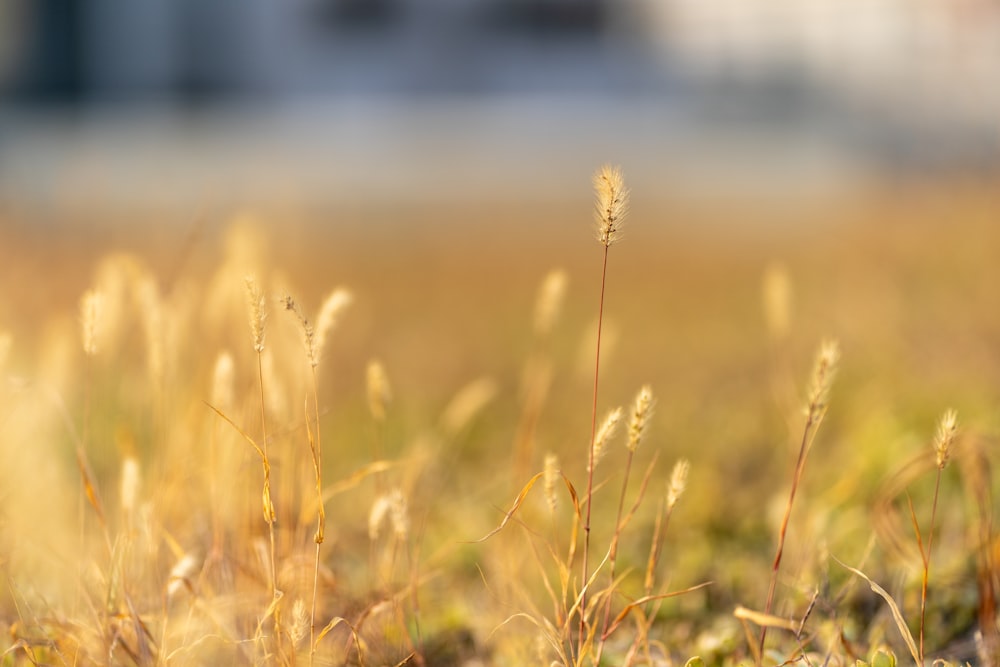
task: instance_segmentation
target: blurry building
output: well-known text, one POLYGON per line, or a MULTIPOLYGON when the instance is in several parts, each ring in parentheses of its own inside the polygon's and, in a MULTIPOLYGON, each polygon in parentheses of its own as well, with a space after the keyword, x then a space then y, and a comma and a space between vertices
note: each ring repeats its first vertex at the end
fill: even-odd
POLYGON ((660 85, 662 66, 645 43, 635 43, 634 2, 615 0, 293 0, 279 3, 262 0, 151 0, 127 4, 105 0, 69 4, 58 0, 3 0, 0 31, 0 91, 23 100, 71 102, 128 98, 192 100, 232 95, 273 95, 379 93, 480 93, 554 89, 577 90, 610 86, 656 90, 660 85))

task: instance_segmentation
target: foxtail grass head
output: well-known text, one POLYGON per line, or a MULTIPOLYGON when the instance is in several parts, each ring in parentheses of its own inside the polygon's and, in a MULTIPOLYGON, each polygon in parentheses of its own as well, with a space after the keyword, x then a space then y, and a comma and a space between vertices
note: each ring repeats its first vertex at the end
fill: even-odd
POLYGON ((89 357, 95 356, 98 351, 98 334, 103 300, 101 294, 95 290, 88 290, 81 298, 80 304, 81 314, 81 324, 82 346, 85 354, 89 357))
POLYGON ((942 417, 939 423, 934 445, 936 464, 939 470, 943 470, 947 463, 950 457, 952 447, 957 434, 957 414, 955 410, 949 409, 942 417))
POLYGON ((544 464, 544 485, 545 497, 551 513, 555 513, 558 506, 557 486, 560 474, 559 469, 559 460, 556 454, 552 453, 548 453, 545 457, 544 464))
POLYGON ((831 338, 822 342, 816 358, 809 388, 807 412, 822 414, 826 407, 829 391, 836 373, 840 357, 840 350, 839 343, 831 338))
POLYGON ((539 289, 535 305, 534 324, 535 333, 540 337, 546 336, 552 329, 558 318, 565 295, 568 279, 567 273, 560 269, 554 269, 546 275, 539 289))
POLYGON ((248 311, 249 323, 254 344, 254 350, 259 354, 264 351, 265 332, 264 327, 266 316, 264 297, 253 276, 246 276, 244 279, 245 293, 248 311))
POLYGON ((328 335, 333 330, 344 311, 353 301, 353 294, 346 288, 338 287, 327 296, 320 309, 316 322, 314 345, 310 360, 313 366, 317 366, 322 355, 328 335))
POLYGON ((595 210, 597 225, 597 237, 601 244, 607 247, 619 240, 621 225, 628 211, 630 193, 624 182, 623 174, 620 167, 605 165, 598 170, 593 179, 596 196, 595 210))
POLYGON ((687 459, 679 459, 674 466, 669 483, 666 502, 668 510, 672 510, 684 492, 686 488, 690 465, 687 459))
POLYGON ((352 302, 352 294, 344 288, 336 288, 325 300, 321 308, 315 325, 310 321, 296 301, 289 295, 282 297, 281 302, 285 309, 294 315, 299 325, 303 340, 304 348, 312 368, 318 367, 328 333, 334 327, 343 311, 352 302))
POLYGON ((376 421, 381 422, 386 419, 388 406, 391 401, 392 393, 387 374, 383 365, 379 360, 373 359, 368 363, 366 374, 366 385, 369 410, 376 421))
POLYGON ((616 407, 608 413, 596 433, 592 447, 592 464, 595 468, 604 454, 608 443, 614 436, 616 432, 623 415, 623 409, 620 407, 616 407))
POLYGON ((650 385, 644 385, 637 394, 629 420, 628 429, 628 437, 627 446, 628 450, 633 452, 638 448, 646 429, 651 414, 654 401, 650 385))
POLYGON ((773 263, 766 268, 763 278, 762 291, 764 316, 769 335, 776 341, 782 341, 786 339, 790 329, 792 305, 792 284, 786 267, 779 263, 773 263))
POLYGON ((211 398, 213 405, 225 411, 231 410, 235 404, 235 363, 232 355, 227 351, 223 351, 218 354, 213 370, 213 376, 211 398))

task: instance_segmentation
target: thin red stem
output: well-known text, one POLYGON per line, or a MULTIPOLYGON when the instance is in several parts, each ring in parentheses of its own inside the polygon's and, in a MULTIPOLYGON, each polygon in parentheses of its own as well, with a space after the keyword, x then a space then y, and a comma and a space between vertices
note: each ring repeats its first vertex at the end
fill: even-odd
POLYGON ((592 430, 590 440, 588 462, 588 481, 586 497, 586 515, 584 527, 584 539, 582 565, 582 588, 580 610, 580 618, 578 643, 581 653, 585 642, 586 632, 586 619, 587 585, 589 575, 588 560, 591 519, 594 463, 594 443, 596 436, 601 339, 608 253, 608 246, 605 244, 603 262, 599 309, 595 361, 592 413, 592 430))
MULTIPOLYGON (((813 428, 819 422, 816 418, 814 406, 810 406, 810 410, 804 430, 796 464, 790 492, 780 527, 778 544, 772 567, 772 574, 770 582, 764 611, 765 615, 770 614, 772 609, 778 575, 783 553, 787 530, 794 501, 802 474, 809 447, 809 442, 813 428)), ((763 625, 761 629, 758 654, 762 661, 767 631, 767 626, 763 625)))

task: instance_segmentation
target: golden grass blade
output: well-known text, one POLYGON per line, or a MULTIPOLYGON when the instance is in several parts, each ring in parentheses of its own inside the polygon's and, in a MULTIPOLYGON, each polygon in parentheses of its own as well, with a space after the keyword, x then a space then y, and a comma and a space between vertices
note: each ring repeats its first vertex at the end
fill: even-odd
POLYGON ((82 448, 78 448, 77 453, 77 464, 80 472, 85 494, 88 501, 95 511, 102 527, 106 529, 107 525, 101 499, 96 487, 93 482, 93 475, 82 448))
POLYGON ((577 491, 567 476, 561 472, 559 472, 571 497, 573 504, 575 514, 579 517, 581 514, 581 508, 577 491))
POLYGON ((637 495, 629 510, 622 519, 618 528, 619 532, 624 530, 634 517, 642 503, 652 474, 658 461, 659 456, 659 452, 656 452, 651 460, 641 481, 637 495))
POLYGON ((352 625, 345 618, 337 616, 331 619, 331 620, 317 635, 314 643, 314 647, 328 634, 339 625, 343 624, 349 628, 357 640, 357 635, 352 625))
MULTIPOLYGON (((385 460, 378 460, 365 465, 351 473, 348 477, 332 485, 325 485, 322 498, 324 504, 339 494, 355 488, 369 477, 391 469, 399 465, 399 461, 385 460)), ((317 511, 318 502, 315 498, 303 503, 299 518, 301 523, 306 523, 312 520, 317 511)))
POLYGON ((888 592, 862 572, 834 558, 838 563, 856 575, 864 579, 869 585, 872 590, 886 601, 889 606, 898 629, 914 660, 917 665, 921 663, 916 643, 909 629, 897 604, 888 592))
POLYGON ((605 639, 612 634, 632 610, 649 602, 671 598, 686 594, 706 587, 711 585, 715 582, 709 581, 682 590, 661 594, 645 596, 639 598, 627 605, 622 610, 615 619, 604 634, 605 639))
POLYGON ((484 542, 501 531, 509 522, 523 503, 527 495, 536 482, 544 476, 544 472, 539 472, 534 475, 526 484, 519 493, 512 507, 506 514, 498 527, 491 531, 480 539, 463 543, 472 544, 484 542))
POLYGON ((797 632, 799 628, 798 623, 781 617, 756 611, 742 606, 737 606, 733 612, 734 617, 741 620, 749 621, 760 627, 769 627, 782 629, 797 632))
POLYGON ((219 409, 207 402, 204 403, 219 416, 228 423, 252 446, 263 461, 266 461, 266 457, 263 450, 254 439, 235 423, 235 422, 219 409))
MULTIPOLYGON (((528 482, 527 482, 518 495, 512 507, 506 514, 498 527, 493 530, 483 537, 477 540, 461 543, 468 544, 475 544, 484 542, 498 533, 508 524, 522 504, 533 486, 545 475, 544 471, 535 474, 528 482)), ((577 494, 572 484, 564 474, 560 473, 571 496, 576 514, 580 515, 580 508, 577 494)))

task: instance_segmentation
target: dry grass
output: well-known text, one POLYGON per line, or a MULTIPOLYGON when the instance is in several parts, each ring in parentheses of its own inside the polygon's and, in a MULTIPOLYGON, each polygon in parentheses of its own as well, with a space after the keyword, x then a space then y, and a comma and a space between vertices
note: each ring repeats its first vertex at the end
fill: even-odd
MULTIPOLYGON (((650 211, 634 201, 626 239, 613 246, 601 347, 600 410, 623 404, 627 437, 606 439, 599 466, 586 455, 593 397, 598 251, 587 229, 586 201, 533 213, 550 220, 528 249, 505 234, 433 226, 442 213, 399 229, 369 218, 366 232, 336 234, 336 243, 307 224, 279 236, 262 221, 228 220, 190 240, 133 238, 127 253, 97 232, 83 242, 71 226, 59 237, 8 224, 0 227, 0 466, 7 472, 0 515, 0 621, 7 643, 3 664, 260 664, 593 665, 681 665, 697 654, 708 664, 852 664, 887 648, 902 657, 996 664, 996 541, 992 519, 1000 355, 1000 312, 995 308, 997 200, 979 191, 939 189, 858 200, 833 225, 814 212, 809 230, 789 228, 754 237, 660 226, 661 219, 706 221, 731 210, 650 211), (825 335, 836 335, 844 351, 837 382, 806 383, 813 346, 825 335), (962 414, 962 428, 927 442, 944 405, 962 414), (344 303, 331 286, 351 288, 352 309, 328 306, 312 321, 300 304, 344 303), (586 512, 591 512, 591 553, 583 555, 586 512), (248 333, 245 275, 254 274, 248 333)), ((504 227, 530 216, 498 213, 504 227)))

